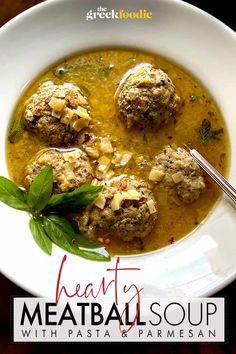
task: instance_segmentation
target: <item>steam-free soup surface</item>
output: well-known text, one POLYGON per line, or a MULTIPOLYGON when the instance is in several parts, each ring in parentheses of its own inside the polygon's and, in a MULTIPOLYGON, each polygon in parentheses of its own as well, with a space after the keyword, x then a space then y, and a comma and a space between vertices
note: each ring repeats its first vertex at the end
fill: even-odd
MULTIPOLYGON (((148 176, 154 162, 154 158, 168 144, 178 147, 191 146, 200 151, 224 176, 227 172, 228 150, 228 139, 225 125, 218 107, 206 89, 192 76, 174 63, 162 57, 143 52, 119 49, 121 50, 103 50, 80 54, 72 59, 68 59, 52 68, 38 78, 22 97, 13 116, 13 120, 21 118, 25 103, 30 96, 35 93, 40 85, 47 81, 51 81, 55 84, 71 83, 79 87, 88 98, 91 109, 91 116, 93 120, 92 132, 98 137, 109 136, 115 147, 133 153, 133 157, 128 165, 116 169, 116 175, 123 174, 134 175, 148 181, 148 176), (114 95, 118 85, 124 74, 130 69, 140 63, 150 63, 166 72, 174 83, 182 101, 181 113, 177 117, 176 122, 163 127, 158 131, 127 129, 119 118, 114 100, 114 95), (201 128, 204 119, 210 122, 213 130, 221 132, 204 140, 201 128), (137 162, 144 156, 145 163, 140 166, 137 162)), ((131 254, 152 251, 170 244, 185 236, 195 229, 206 217, 220 196, 220 192, 216 185, 206 177, 206 188, 201 194, 198 200, 190 204, 176 203, 170 196, 165 189, 157 185, 152 189, 158 205, 158 220, 152 232, 142 241, 135 239, 129 243, 113 237, 107 247, 111 254, 131 254)), ((7 143, 7 156, 10 175, 19 185, 24 185, 23 179, 25 167, 36 153, 47 146, 39 137, 25 130, 16 141, 7 143)))

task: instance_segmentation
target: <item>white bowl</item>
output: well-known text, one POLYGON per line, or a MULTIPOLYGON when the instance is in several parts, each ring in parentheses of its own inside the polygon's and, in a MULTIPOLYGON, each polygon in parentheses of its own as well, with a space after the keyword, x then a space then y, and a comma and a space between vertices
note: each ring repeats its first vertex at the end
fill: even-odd
MULTIPOLYGON (((5 145, 8 122, 19 98, 27 85, 44 69, 66 56, 82 50, 97 47, 125 46, 143 49, 159 53, 173 60, 194 74, 209 90, 220 107, 228 127, 232 151, 236 152, 235 102, 236 82, 236 34, 213 17, 196 8, 181 1, 173 0, 145 0, 145 8, 153 13, 153 20, 100 20, 86 21, 86 12, 101 5, 99 1, 89 0, 53 0, 40 4, 17 17, 0 29, 0 65, 1 69, 0 92, 1 111, 0 128, 0 159, 1 175, 8 176, 5 154, 5 145)), ((188 237, 174 245, 157 252, 141 256, 121 258, 120 265, 126 267, 140 267, 141 271, 126 273, 120 271, 120 284, 127 282, 129 278, 140 287, 144 287, 143 296, 159 296, 164 297, 175 296, 203 296, 217 291, 234 279, 236 275, 236 210, 223 198, 202 226, 188 237)), ((1 222, 0 271, 20 286, 34 294, 45 296, 54 296, 58 272, 64 252, 55 246, 51 257, 44 254, 35 244, 28 229, 28 216, 21 212, 13 210, 2 204, 0 206, 1 222)), ((105 274, 110 278, 105 269, 115 266, 115 258, 111 264, 92 262, 69 254, 63 272, 63 281, 72 291, 76 283, 98 283, 105 274)), ((119 1, 103 0, 103 7, 118 9, 122 8, 132 11, 144 8, 144 2, 140 0, 119 1)), ((229 180, 236 182, 236 159, 231 159, 229 180)))

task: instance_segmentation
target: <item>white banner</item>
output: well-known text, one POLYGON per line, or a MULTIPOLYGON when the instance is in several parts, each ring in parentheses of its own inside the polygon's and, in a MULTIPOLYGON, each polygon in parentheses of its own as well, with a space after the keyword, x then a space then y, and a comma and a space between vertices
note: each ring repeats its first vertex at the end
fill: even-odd
POLYGON ((152 298, 134 299, 127 303, 121 298, 117 304, 112 297, 92 302, 69 300, 58 305, 50 300, 43 298, 14 298, 14 330, 13 341, 18 342, 140 342, 225 342, 225 311, 223 298, 173 299, 162 299, 152 298))

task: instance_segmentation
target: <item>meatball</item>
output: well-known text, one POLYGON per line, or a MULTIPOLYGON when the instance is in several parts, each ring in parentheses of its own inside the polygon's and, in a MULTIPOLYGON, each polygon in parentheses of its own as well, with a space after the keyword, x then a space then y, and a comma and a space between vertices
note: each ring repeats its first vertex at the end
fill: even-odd
POLYGON ((77 139, 80 130, 89 125, 90 118, 89 115, 89 107, 87 99, 83 96, 78 88, 70 86, 47 84, 43 83, 38 90, 38 92, 30 97, 26 104, 23 116, 28 130, 38 134, 39 136, 51 146, 67 146, 72 143, 77 139))
POLYGON ((91 184, 92 178, 93 170, 88 159, 87 155, 79 149, 73 149, 66 151, 54 149, 45 149, 36 155, 34 161, 27 166, 25 172, 25 186, 28 188, 40 171, 45 167, 52 164, 53 170, 54 188, 53 192, 58 193, 67 192, 79 187, 84 184, 91 184))
POLYGON ((129 241, 136 237, 139 238, 145 238, 151 231, 157 218, 156 203, 153 195, 147 184, 143 181, 130 178, 124 176, 119 179, 115 178, 109 181, 106 181, 102 191, 93 205, 89 207, 83 212, 82 216, 78 218, 79 230, 88 237, 92 238, 97 234, 102 233, 121 238, 125 241, 129 241))
POLYGON ((179 147, 176 150, 168 146, 156 157, 156 166, 152 170, 149 175, 149 179, 159 182, 170 190, 171 194, 178 200, 184 202, 189 203, 197 200, 201 192, 205 188, 205 184, 202 170, 192 156, 184 149, 179 147))
POLYGON ((179 110, 180 106, 180 98, 176 92, 176 88, 171 80, 163 70, 155 68, 150 65, 144 66, 138 69, 132 74, 127 77, 120 89, 117 99, 119 113, 125 122, 128 128, 133 127, 144 129, 145 128, 154 128, 158 129, 162 125, 174 120, 176 114, 179 110))

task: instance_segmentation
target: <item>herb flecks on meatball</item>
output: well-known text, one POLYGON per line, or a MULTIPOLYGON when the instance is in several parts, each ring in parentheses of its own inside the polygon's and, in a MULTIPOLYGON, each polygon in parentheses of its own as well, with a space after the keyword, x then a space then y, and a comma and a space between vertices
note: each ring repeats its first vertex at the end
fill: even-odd
POLYGON ((77 140, 79 130, 80 131, 88 126, 91 119, 89 113, 89 107, 87 98, 83 96, 78 88, 70 86, 49 84, 45 83, 39 87, 37 93, 31 96, 26 105, 24 113, 24 121, 25 119, 27 129, 37 134, 51 146, 67 146, 77 140))
POLYGON ((41 170, 48 165, 52 165, 53 169, 54 190, 52 191, 55 193, 59 193, 71 191, 85 184, 90 184, 92 180, 93 170, 86 154, 79 149, 75 149, 70 151, 62 151, 54 149, 46 149, 39 153, 38 153, 34 160, 26 167, 25 174, 25 186, 28 188, 41 170))
POLYGON ((179 147, 176 150, 169 146, 167 146, 156 158, 155 166, 153 168, 150 173, 149 178, 152 182, 160 183, 164 186, 168 188, 172 195, 180 201, 188 203, 192 202, 198 199, 202 190, 205 188, 205 184, 202 170, 192 156, 184 149, 179 147))
POLYGON ((119 113, 125 122, 128 128, 134 127, 142 129, 149 128, 153 128, 157 129, 162 125, 173 121, 180 108, 180 98, 172 81, 169 77, 163 70, 155 68, 151 65, 147 65, 139 68, 127 77, 118 92, 117 101, 119 113))
POLYGON ((120 237, 125 241, 129 241, 136 237, 139 238, 145 238, 151 231, 157 218, 157 206, 153 195, 147 184, 143 181, 127 177, 123 177, 120 179, 115 178, 109 181, 106 181, 102 191, 93 205, 85 210, 82 215, 78 220, 80 231, 89 237, 93 238, 96 234, 101 233, 108 234, 115 237, 120 237))

